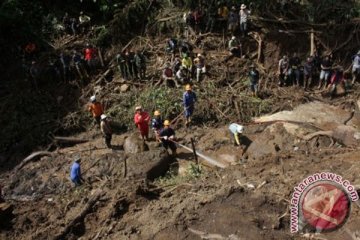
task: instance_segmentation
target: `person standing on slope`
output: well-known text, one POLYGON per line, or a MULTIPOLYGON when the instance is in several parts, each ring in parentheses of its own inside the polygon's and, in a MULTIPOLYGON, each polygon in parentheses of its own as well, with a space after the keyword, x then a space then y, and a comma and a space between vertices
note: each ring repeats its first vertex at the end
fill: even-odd
POLYGON ((135 113, 134 120, 135 124, 138 128, 142 137, 143 141, 148 140, 149 128, 150 117, 148 113, 144 111, 143 111, 141 106, 137 106, 135 109, 135 113))

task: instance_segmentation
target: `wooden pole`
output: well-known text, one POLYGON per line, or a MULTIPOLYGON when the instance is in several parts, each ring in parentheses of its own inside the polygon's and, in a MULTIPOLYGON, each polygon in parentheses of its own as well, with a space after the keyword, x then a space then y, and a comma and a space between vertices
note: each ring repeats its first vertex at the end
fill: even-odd
POLYGON ((312 56, 314 54, 315 50, 314 35, 314 29, 312 29, 310 35, 310 56, 312 56))
POLYGON ((198 167, 199 165, 198 158, 196 152, 194 140, 195 139, 191 138, 191 143, 192 147, 195 160, 195 161, 197 165, 198 167))

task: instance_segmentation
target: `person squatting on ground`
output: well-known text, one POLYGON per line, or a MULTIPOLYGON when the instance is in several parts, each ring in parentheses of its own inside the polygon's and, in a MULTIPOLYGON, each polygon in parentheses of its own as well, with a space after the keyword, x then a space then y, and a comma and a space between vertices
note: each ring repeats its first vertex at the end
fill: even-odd
POLYGON ((331 77, 330 82, 328 88, 329 86, 329 90, 331 98, 331 99, 335 97, 336 93, 336 89, 337 85, 345 83, 344 82, 344 71, 342 67, 341 66, 337 66, 335 69, 335 70, 331 77))
POLYGON ((250 67, 249 76, 250 85, 250 89, 253 95, 254 96, 258 96, 258 86, 260 77, 259 74, 258 70, 256 69, 254 64, 253 63, 250 67))
POLYGON ((154 113, 154 117, 151 122, 151 125, 155 135, 156 140, 159 141, 160 141, 160 132, 163 128, 163 120, 162 120, 160 111, 156 110, 154 113))
POLYGON ((169 120, 165 120, 164 123, 164 127, 160 132, 160 138, 165 149, 166 149, 170 148, 173 156, 174 154, 175 156, 177 148, 175 142, 175 132, 170 126, 170 122, 169 120))
POLYGON ((241 134, 242 134, 244 130, 244 126, 240 125, 236 123, 232 123, 229 125, 229 129, 233 137, 235 147, 236 146, 241 146, 241 142, 240 140, 241 134))
POLYGON ((102 133, 105 140, 105 143, 108 148, 111 148, 112 132, 111 125, 110 127, 110 122, 105 114, 103 114, 101 115, 101 119, 100 128, 102 133))
POLYGON ((247 34, 248 29, 248 25, 247 24, 248 18, 251 12, 252 11, 248 10, 246 5, 244 4, 242 4, 240 8, 239 14, 240 18, 240 30, 243 37, 247 34))
POLYGON ((135 124, 138 128, 140 132, 141 138, 142 136, 143 141, 148 140, 149 140, 148 133, 149 135, 149 127, 150 117, 148 113, 144 111, 143 111, 141 106, 137 106, 135 109, 134 122, 135 124))
POLYGON ((232 36, 232 37, 228 43, 229 56, 226 57, 224 61, 225 62, 226 62, 233 57, 242 57, 242 47, 240 41, 234 36, 232 36))
POLYGON ((70 174, 70 178, 73 183, 77 186, 81 185, 84 180, 82 177, 81 170, 81 165, 80 167, 81 162, 81 158, 80 157, 76 157, 74 160, 74 162, 71 167, 70 174))
POLYGON ((92 113, 93 117, 98 125, 100 125, 101 116, 104 112, 102 104, 96 100, 96 96, 91 96, 90 99, 90 104, 88 108, 88 111, 92 113))
POLYGON ((185 91, 186 90, 183 95, 183 99, 184 111, 186 120, 185 125, 187 126, 191 123, 191 119, 197 99, 195 92, 192 91, 192 89, 191 85, 187 84, 185 87, 185 91))
POLYGON ((356 81, 357 79, 358 81, 360 74, 360 51, 358 51, 356 55, 353 57, 352 68, 352 84, 353 86, 356 81))

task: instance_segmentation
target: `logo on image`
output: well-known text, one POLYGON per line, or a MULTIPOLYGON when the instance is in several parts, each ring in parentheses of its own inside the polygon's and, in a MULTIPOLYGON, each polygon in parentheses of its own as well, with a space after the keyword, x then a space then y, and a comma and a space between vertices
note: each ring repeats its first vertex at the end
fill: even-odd
POLYGON ((306 229, 310 231, 322 232, 323 231, 333 231, 344 225, 348 218, 351 210, 351 202, 359 200, 359 197, 354 187, 350 183, 349 181, 334 173, 316 173, 304 179, 299 185, 294 188, 291 201, 291 207, 290 230, 293 233, 306 229))

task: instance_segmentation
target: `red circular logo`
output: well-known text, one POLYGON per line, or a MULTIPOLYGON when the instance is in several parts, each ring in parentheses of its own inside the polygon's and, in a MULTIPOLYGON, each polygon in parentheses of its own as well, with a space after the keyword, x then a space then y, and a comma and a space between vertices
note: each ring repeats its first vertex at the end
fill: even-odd
POLYGON ((301 210, 303 219, 307 222, 310 226, 318 231, 330 231, 335 230, 342 226, 346 221, 349 215, 350 211, 351 202, 348 196, 341 187, 333 183, 327 182, 322 182, 310 187, 303 195, 301 205, 301 210))

